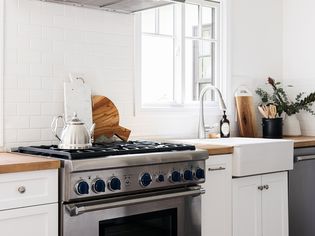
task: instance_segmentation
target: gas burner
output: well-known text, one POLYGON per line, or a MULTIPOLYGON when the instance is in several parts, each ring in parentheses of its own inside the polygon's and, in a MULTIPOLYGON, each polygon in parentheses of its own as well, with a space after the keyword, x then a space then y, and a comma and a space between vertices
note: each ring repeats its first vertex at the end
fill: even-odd
POLYGON ((161 143, 148 141, 129 141, 127 142, 101 143, 95 143, 92 148, 86 149, 80 149, 76 150, 70 149, 59 149, 57 145, 43 145, 39 146, 19 147, 18 152, 31 154, 36 155, 48 156, 71 160, 93 158, 97 158, 115 155, 137 154, 148 153, 162 152, 183 151, 191 151, 195 150, 195 146, 186 144, 161 143))

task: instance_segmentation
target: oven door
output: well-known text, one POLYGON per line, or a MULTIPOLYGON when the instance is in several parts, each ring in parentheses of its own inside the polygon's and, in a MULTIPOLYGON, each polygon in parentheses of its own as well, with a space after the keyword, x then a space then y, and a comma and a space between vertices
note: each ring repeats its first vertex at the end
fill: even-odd
POLYGON ((71 204, 65 204, 62 206, 61 231, 62 236, 163 236, 201 236, 201 195, 205 191, 198 186, 193 188, 186 188, 174 190, 160 191, 152 193, 138 194, 101 200, 71 204))

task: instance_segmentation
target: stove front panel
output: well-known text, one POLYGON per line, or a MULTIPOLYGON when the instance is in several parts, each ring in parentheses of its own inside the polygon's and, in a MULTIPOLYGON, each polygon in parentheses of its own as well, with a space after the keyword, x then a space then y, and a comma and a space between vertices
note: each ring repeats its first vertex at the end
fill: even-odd
POLYGON ((62 194, 63 202, 70 202, 79 199, 81 200, 93 198, 102 198, 102 197, 135 192, 140 192, 164 188, 175 188, 181 186, 187 186, 199 184, 205 182, 204 168, 205 170, 205 160, 200 161, 195 161, 163 164, 159 164, 112 169, 99 170, 84 172, 76 172, 70 173, 70 176, 64 176, 65 181, 61 181, 61 191, 67 191, 62 194))

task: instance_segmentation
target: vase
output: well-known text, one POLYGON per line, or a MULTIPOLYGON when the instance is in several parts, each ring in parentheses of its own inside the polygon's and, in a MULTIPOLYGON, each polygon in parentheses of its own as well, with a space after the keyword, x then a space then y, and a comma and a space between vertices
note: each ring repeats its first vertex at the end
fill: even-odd
POLYGON ((289 115, 285 115, 283 122, 283 135, 286 136, 301 136, 301 132, 300 123, 298 119, 296 114, 295 114, 288 116, 289 115))

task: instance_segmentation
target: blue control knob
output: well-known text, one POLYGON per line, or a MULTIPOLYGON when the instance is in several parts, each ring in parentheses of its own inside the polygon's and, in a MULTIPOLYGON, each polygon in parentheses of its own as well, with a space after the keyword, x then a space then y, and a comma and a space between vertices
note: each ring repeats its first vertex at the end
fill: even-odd
POLYGON ((181 180, 181 175, 179 171, 173 171, 171 175, 171 179, 170 177, 171 182, 175 183, 176 182, 180 182, 181 180))
POLYGON ((105 192, 105 189, 106 185, 104 181, 100 179, 96 179, 95 181, 94 179, 94 183, 92 187, 94 192, 97 193, 105 192))
POLYGON ((159 174, 156 180, 157 182, 161 182, 160 183, 165 181, 164 175, 163 174, 159 174))
POLYGON ((121 181, 116 177, 114 177, 110 180, 109 184, 109 188, 112 192, 113 191, 121 190, 121 181))
POLYGON ((195 175, 197 179, 204 179, 205 177, 205 173, 203 169, 199 168, 196 170, 196 171, 195 175))
POLYGON ((82 180, 80 181, 76 184, 76 193, 79 195, 89 194, 89 184, 85 181, 82 180))
POLYGON ((145 173, 141 176, 140 181, 140 185, 143 185, 141 186, 146 187, 150 185, 152 181, 152 178, 150 174, 149 173, 145 173))
POLYGON ((192 181, 193 179, 193 174, 191 170, 185 170, 184 173, 184 180, 187 181, 192 181))

